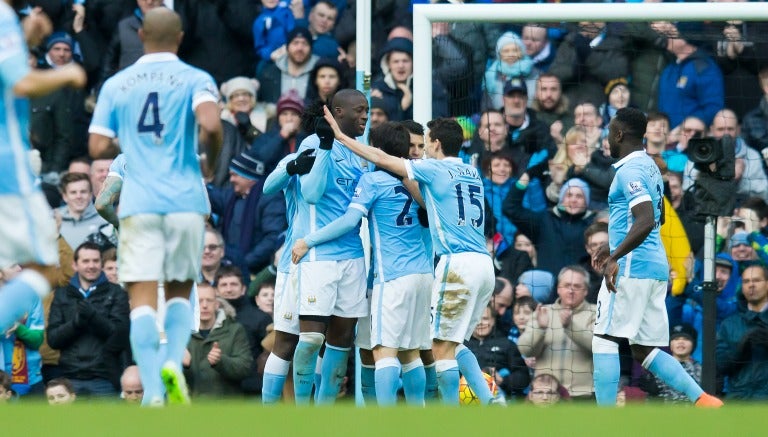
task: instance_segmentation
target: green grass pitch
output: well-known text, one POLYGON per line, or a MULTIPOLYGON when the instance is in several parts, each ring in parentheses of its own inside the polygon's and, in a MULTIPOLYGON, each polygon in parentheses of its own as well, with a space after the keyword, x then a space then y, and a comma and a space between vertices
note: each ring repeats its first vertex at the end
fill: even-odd
POLYGON ((531 436, 709 436, 730 437, 760 435, 765 431, 766 404, 728 404, 721 410, 700 410, 689 406, 633 405, 624 408, 602 409, 589 405, 562 405, 546 408, 538 408, 520 404, 491 408, 469 407, 446 408, 436 406, 423 409, 401 407, 388 409, 358 408, 347 404, 324 408, 284 406, 265 408, 258 403, 234 402, 197 403, 189 407, 146 409, 120 404, 101 404, 84 401, 75 405, 54 407, 43 404, 13 404, 0 406, 0 434, 4 436, 143 436, 188 437, 272 436, 281 437, 304 436, 385 436, 389 437, 418 436, 504 437, 531 436))

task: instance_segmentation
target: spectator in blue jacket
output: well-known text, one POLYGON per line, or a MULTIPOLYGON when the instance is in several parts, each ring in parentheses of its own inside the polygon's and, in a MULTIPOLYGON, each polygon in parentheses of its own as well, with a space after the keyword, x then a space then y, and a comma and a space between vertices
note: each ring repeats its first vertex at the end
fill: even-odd
POLYGON ((655 28, 659 32, 667 36, 667 50, 676 58, 663 71, 660 79, 658 109, 669 115, 672 128, 677 128, 687 116, 694 116, 704 121, 706 125, 711 124, 716 113, 725 106, 724 101, 724 94, 723 75, 715 61, 702 50, 697 47, 692 39, 682 32, 691 26, 686 23, 673 24, 667 23, 655 28))
POLYGON ((254 46, 259 62, 274 61, 284 52, 284 47, 287 41, 288 34, 295 26, 295 20, 293 14, 285 1, 275 0, 262 0, 262 11, 257 17, 253 24, 253 28, 254 46))
POLYGON ((213 213, 219 216, 217 227, 224 237, 225 251, 225 258, 241 269, 244 275, 244 281, 249 282, 251 274, 257 273, 269 264, 273 255, 281 243, 279 236, 287 228, 285 208, 285 203, 281 192, 271 195, 262 194, 265 171, 264 164, 244 151, 230 162, 230 177, 231 187, 222 189, 211 186, 207 187, 213 213))

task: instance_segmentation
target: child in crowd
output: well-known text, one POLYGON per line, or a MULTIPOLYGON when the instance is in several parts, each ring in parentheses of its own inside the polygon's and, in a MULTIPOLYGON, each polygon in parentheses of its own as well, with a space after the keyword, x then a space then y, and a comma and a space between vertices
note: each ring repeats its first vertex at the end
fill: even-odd
MULTIPOLYGON (((696 345, 698 333, 690 324, 683 323, 674 326, 670 331, 670 341, 669 346, 671 355, 679 361, 688 374, 698 383, 700 383, 701 377, 701 364, 691 357, 696 345)), ((690 403, 689 398, 684 394, 673 389, 654 376, 649 374, 644 376, 641 386, 649 395, 658 397, 669 403, 690 403)))
POLYGON ((265 313, 271 316, 273 315, 274 305, 275 283, 273 280, 268 280, 261 283, 259 287, 258 293, 255 297, 255 302, 258 308, 265 313))
POLYGON ((48 382, 45 391, 45 395, 48 401, 49 405, 60 405, 73 403, 76 399, 76 395, 72 383, 66 378, 55 378, 48 382))

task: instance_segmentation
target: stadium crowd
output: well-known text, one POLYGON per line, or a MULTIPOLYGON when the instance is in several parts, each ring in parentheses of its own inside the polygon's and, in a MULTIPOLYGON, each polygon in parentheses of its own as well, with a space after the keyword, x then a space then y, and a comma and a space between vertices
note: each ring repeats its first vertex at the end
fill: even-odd
MULTIPOLYGON (((695 191, 699 171, 685 154, 691 139, 733 137, 736 172, 732 213, 718 217, 716 244, 717 321, 716 360, 719 393, 727 399, 768 400, 768 29, 766 22, 705 22, 504 24, 500 23, 433 23, 433 117, 454 117, 463 127, 464 142, 458 157, 482 173, 486 204, 485 236, 497 275, 493 295, 467 346, 506 399, 538 404, 594 398, 591 340, 601 275, 592 268, 591 258, 608 239, 608 193, 614 174, 605 127, 620 108, 631 106, 647 113, 646 151, 655 159, 664 176, 665 218, 661 231, 670 266, 667 312, 671 329, 669 351, 698 382, 701 376, 704 220, 698 213, 695 191)), ((289 219, 283 193, 265 194, 265 179, 314 132, 314 126, 302 122, 302 114, 319 101, 327 104, 338 90, 355 86, 355 0, 165 0, 41 0, 27 2, 50 16, 54 32, 39 47, 30 47, 32 68, 55 69, 73 62, 81 64, 89 76, 85 90, 65 89, 31 100, 30 134, 34 168, 59 225, 57 289, 0 338, 0 400, 45 396, 52 405, 90 396, 140 401, 142 389, 129 344, 129 302, 116 267, 115 181, 120 179, 120 161, 88 157, 88 128, 98 94, 107 79, 143 56, 137 31, 147 10, 165 5, 180 14, 184 32, 179 59, 210 73, 220 87, 224 145, 213 168, 200 156, 212 212, 206 231, 197 296, 196 325, 183 364, 193 398, 261 396, 265 363, 275 343, 275 281, 289 219)), ((413 119, 411 5, 424 1, 373 0, 370 128, 413 119)), ((676 403, 684 398, 631 361, 628 344, 622 346, 621 398, 629 402, 657 398, 676 403)), ((350 366, 338 397, 354 396, 354 366, 350 366)), ((0 285, 18 273, 18 266, 0 266, 0 285)), ((415 146, 414 159, 423 156, 424 136, 415 146)), ((284 390, 286 400, 294 395, 289 383, 284 390)))

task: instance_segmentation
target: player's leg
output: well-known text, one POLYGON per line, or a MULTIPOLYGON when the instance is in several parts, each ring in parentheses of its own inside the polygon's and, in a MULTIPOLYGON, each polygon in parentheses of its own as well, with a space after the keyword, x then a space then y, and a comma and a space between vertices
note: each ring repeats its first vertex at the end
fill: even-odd
MULTIPOLYGON (((370 349, 358 346, 361 365, 361 391, 366 405, 375 405, 377 401, 376 397, 375 362, 373 351, 370 349)), ((361 321, 365 318, 361 318, 358 322, 358 335, 364 329, 361 325, 361 321)))
POLYGON ((420 349, 420 358, 424 367, 426 380, 424 397, 426 402, 435 401, 438 397, 438 387, 437 376, 435 366, 435 359, 431 347, 431 341, 428 349, 424 348, 420 349))
POLYGON ((669 332, 665 301, 667 286, 666 281, 643 280, 650 294, 637 335, 630 340, 633 357, 655 376, 672 388, 686 395, 690 400, 698 405, 718 407, 722 405, 721 401, 705 393, 695 380, 690 376, 676 359, 658 348, 669 344, 669 332), (697 402, 702 399, 701 403, 697 402))
MULTIPOLYGON (((478 397, 482 405, 488 405, 493 400, 493 396, 474 353, 463 345, 463 341, 468 340, 479 322, 492 294, 494 281, 493 265, 491 259, 486 255, 470 253, 453 255, 450 269, 454 274, 452 286, 446 286, 446 290, 455 290, 456 298, 461 294, 462 287, 466 288, 469 292, 463 313, 460 317, 461 322, 457 326, 465 329, 463 338, 453 338, 458 340, 454 353, 460 372, 465 378, 469 386, 478 397)), ((449 298, 445 303, 451 303, 449 298)))
POLYGON ((401 351, 397 355, 402 365, 402 378, 405 397, 408 405, 421 407, 425 404, 426 375, 423 362, 420 357, 420 350, 416 349, 401 351))
MULTIPOLYGON (((600 288, 598 298, 594 336, 592 342, 593 364, 593 377, 597 406, 615 406, 618 393, 620 375, 619 338, 607 334, 611 328, 616 328, 628 321, 621 318, 623 308, 641 304, 641 302, 626 301, 627 297, 631 298, 624 289, 615 293, 610 292, 603 281, 600 288), (617 305, 621 308, 617 311, 613 312, 617 305), (619 316, 618 320, 610 320, 619 316)), ((623 282, 624 278, 619 281, 623 282)))
POLYGON ((346 374, 349 354, 354 341, 354 332, 358 317, 345 318, 333 315, 330 319, 328 326, 325 349, 321 371, 321 381, 317 400, 319 404, 331 404, 335 402, 346 374))
POLYGON ((379 345, 374 348, 373 353, 375 361, 375 376, 376 398, 378 406, 394 406, 397 401, 397 393, 401 369, 401 365, 398 359, 398 350, 379 345))
POLYGON ((194 325, 192 308, 189 301, 190 294, 194 280, 200 276, 202 248, 204 242, 205 224, 204 217, 196 213, 174 213, 163 216, 163 226, 165 247, 164 268, 166 303, 164 326, 167 340, 166 353, 163 364, 162 375, 170 402, 184 404, 189 402, 188 392, 182 369, 182 361, 194 325))
MULTIPOLYGON (((359 355, 361 366, 361 373, 360 377, 361 391, 366 405, 376 405, 375 370, 375 361, 373 353, 373 345, 371 339, 371 316, 358 318, 357 330, 357 334, 355 338, 355 344, 359 349, 359 355)), ((373 289, 366 290, 367 301, 370 309, 373 289)))
POLYGON ((0 195, 0 267, 6 267, 18 264, 22 264, 22 272, 7 282, 0 290, 0 332, 4 332, 8 329, 25 314, 30 312, 37 300, 46 296, 52 289, 48 278, 57 277, 57 269, 53 266, 57 265, 58 259, 56 248, 56 226, 50 209, 41 193, 35 193, 29 196, 11 195, 0 195))
POLYGON ((335 299, 336 262, 332 261, 301 262, 296 269, 296 285, 299 298, 299 339, 293 357, 293 377, 295 401, 297 405, 308 405, 311 397, 317 359, 321 348, 325 341, 325 335, 335 299))
POLYGON ((288 273, 278 272, 276 280, 276 289, 274 318, 275 340, 272 350, 266 362, 264 372, 262 392, 262 403, 267 404, 275 403, 280 400, 297 344, 299 339, 298 306, 298 298, 291 278, 295 277, 288 273))
POLYGON ((369 307, 366 297, 366 279, 364 258, 360 258, 336 261, 336 291, 333 312, 328 327, 325 352, 323 357, 322 374, 318 402, 322 404, 335 402, 346 374, 349 353, 353 343, 355 327, 359 318, 369 316, 369 307))
POLYGON ((438 384, 438 390, 442 403, 448 405, 458 405, 459 401, 459 390, 460 380, 459 369, 455 354, 455 349, 458 343, 454 342, 437 339, 433 339, 433 344, 432 349, 435 359, 435 367, 438 384))
POLYGON ((160 373, 161 362, 160 349, 160 334, 157 322, 157 308, 158 282, 163 276, 164 239, 162 229, 162 218, 157 215, 135 215, 121 220, 121 229, 118 250, 118 267, 121 280, 125 281, 131 304, 131 312, 130 341, 134 359, 138 365, 144 391, 142 405, 149 406, 162 405, 164 391, 160 373))

